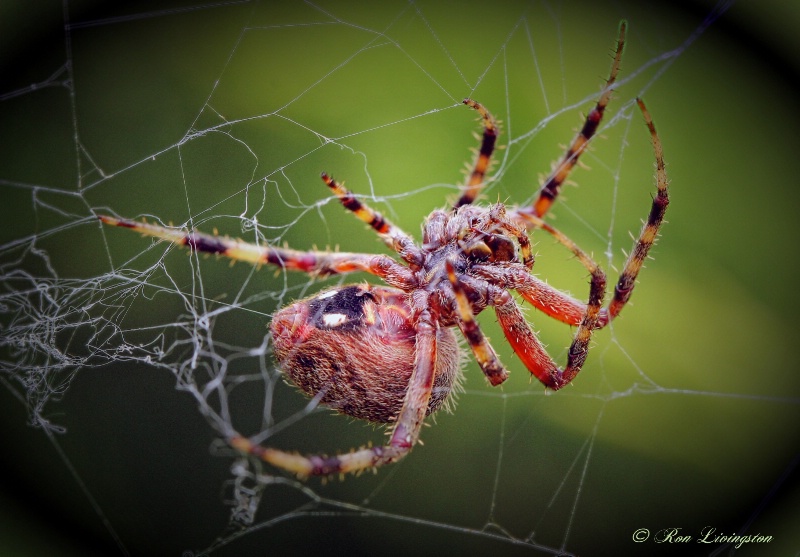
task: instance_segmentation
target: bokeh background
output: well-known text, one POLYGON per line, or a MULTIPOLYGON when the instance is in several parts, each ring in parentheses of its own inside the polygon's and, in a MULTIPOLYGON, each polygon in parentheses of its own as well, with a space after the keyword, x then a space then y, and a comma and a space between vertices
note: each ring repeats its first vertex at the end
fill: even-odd
MULTIPOLYGON (((231 376, 257 377, 229 393, 234 423, 246 434, 260 431, 265 414, 279 423, 303 411, 307 400, 276 379, 269 353, 254 356, 275 308, 330 283, 194 257, 121 230, 100 230, 94 212, 158 219, 252 239, 241 217, 258 220, 263 240, 367 252, 383 250, 372 235, 332 201, 317 177, 323 169, 373 197, 373 205, 415 236, 425 215, 454 194, 478 124, 459 99, 473 95, 503 122, 498 180, 486 191, 488 201, 526 202, 587 111, 606 77, 620 19, 631 25, 620 84, 605 127, 553 213, 554 223, 602 262, 612 280, 649 205, 654 169, 649 138, 631 99, 644 94, 664 144, 673 195, 664 231, 624 317, 597 335, 589 363, 571 388, 547 397, 512 356, 488 311, 480 320, 513 374, 501 390, 488 387, 471 361, 455 413, 439 415, 410 457, 390 469, 342 481, 278 482, 266 488, 254 526, 216 551, 218 555, 295 554, 489 554, 710 554, 720 546, 633 543, 635 530, 677 527, 696 538, 703 528, 774 536, 772 543, 742 546, 741 555, 788 555, 800 550, 796 473, 800 393, 794 347, 800 298, 796 293, 797 137, 798 10, 779 3, 494 2, 282 3, 185 3, 5 2, 0 9, 2 73, 0 92, 0 258, 3 265, 0 526, 0 553, 11 555, 171 555, 201 551, 226 533, 231 462, 194 398, 176 387, 176 374, 219 372, 203 360, 191 371, 192 340, 213 341, 231 376), (36 412, 67 431, 50 438, 33 426, 24 381, 67 357, 84 364, 48 374, 51 388, 63 391, 36 412), (57 277, 47 297, 19 277, 57 277), (145 356, 180 339, 162 361, 145 356), (29 338, 18 336, 19 323, 37 324, 29 338), (212 317, 208 330, 196 317, 212 317)), ((383 439, 383 431, 317 410, 271 436, 270 444, 289 449, 332 452, 383 439)), ((583 297, 586 272, 547 237, 536 236, 537 272, 554 284, 583 297)), ((560 362, 572 331, 530 311, 529 316, 560 362)))

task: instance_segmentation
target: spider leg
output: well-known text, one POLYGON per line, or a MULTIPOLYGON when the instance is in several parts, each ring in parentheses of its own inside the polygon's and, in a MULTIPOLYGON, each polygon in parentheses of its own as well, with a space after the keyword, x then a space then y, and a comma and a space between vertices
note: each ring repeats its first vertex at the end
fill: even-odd
POLYGON ((313 476, 324 476, 339 473, 357 472, 394 462, 405 456, 417 441, 426 413, 434 384, 437 349, 436 340, 437 326, 429 310, 425 309, 421 314, 416 327, 416 352, 414 368, 404 402, 387 445, 376 447, 367 447, 332 456, 310 455, 302 455, 262 446, 242 436, 234 435, 229 440, 229 444, 235 449, 254 456, 272 465, 294 473, 301 477, 313 476))
POLYGON ((194 231, 190 232, 151 224, 102 215, 98 217, 104 224, 125 228, 149 236, 163 239, 178 245, 186 247, 193 251, 224 256, 236 261, 241 261, 257 264, 270 264, 284 269, 300 271, 313 275, 331 275, 362 271, 381 277, 390 285, 403 288, 415 283, 410 270, 386 255, 376 255, 342 252, 304 251, 260 245, 194 231))
POLYGON ((454 205, 453 209, 473 203, 484 186, 484 179, 490 165, 499 131, 494 117, 479 103, 470 99, 464 99, 463 103, 479 112, 483 122, 484 129, 480 148, 468 180, 462 190, 462 194, 454 205))
POLYGON ((513 297, 507 291, 497 288, 494 303, 496 315, 508 341, 527 369, 546 387, 557 390, 570 382, 580 371, 587 357, 592 331, 595 327, 604 295, 605 281, 602 272, 592 277, 589 301, 580 324, 570 345, 566 367, 562 369, 557 366, 528 324, 513 297))
MULTIPOLYGON (((548 232, 560 243, 569 249, 591 274, 590 299, 589 304, 585 304, 537 279, 528 273, 515 272, 513 268, 500 271, 510 287, 517 290, 526 300, 545 313, 563 322, 573 325, 580 325, 590 310, 592 294, 597 285, 601 284, 605 289, 606 279, 604 273, 593 259, 565 234, 538 217, 529 216, 528 219, 531 224, 548 232)), ((598 311, 593 323, 593 328, 601 328, 609 322, 608 312, 598 306, 598 311)), ((485 266, 481 266, 481 271, 486 272, 485 266)), ((489 274, 497 274, 488 269, 489 274)), ((600 297, 602 302, 604 292, 600 297)))
MULTIPOLYGON (((587 304, 561 291, 529 273, 527 269, 517 267, 497 268, 487 265, 480 265, 473 268, 477 275, 494 283, 503 284, 509 288, 518 291, 523 298, 545 314, 566 324, 574 326, 579 325, 586 311, 587 304)), ((602 328, 608 324, 609 317, 607 308, 601 308, 597 319, 596 328, 602 328)))
MULTIPOLYGON (((635 286, 635 282, 647 256, 659 233, 669 201, 667 178, 661 143, 650 115, 641 99, 636 99, 651 135, 656 161, 656 174, 657 192, 652 201, 650 212, 628 257, 615 287, 613 298, 607 309, 601 309, 595 328, 602 328, 618 315, 628 301, 635 286)), ((587 308, 585 304, 550 286, 526 272, 510 268, 506 270, 497 270, 481 266, 475 268, 483 274, 491 276, 496 280, 502 280, 512 288, 517 290, 526 300, 545 313, 563 322, 573 325, 579 324, 587 308)), ((592 273, 596 265, 573 241, 538 217, 527 216, 527 220, 534 226, 544 229, 574 253, 592 273)))
MULTIPOLYGON (((527 369, 547 387, 556 391, 571 381, 579 372, 587 357, 592 331, 601 325, 601 310, 605 293, 606 281, 605 274, 595 262, 569 238, 537 217, 536 224, 544 228, 571 250, 591 274, 590 289, 588 303, 583 306, 578 327, 569 350, 567 364, 564 369, 559 368, 549 356, 544 347, 533 332, 513 298, 506 290, 496 287, 491 288, 492 301, 499 322, 508 341, 527 369)), ((494 269, 490 266, 483 265, 472 268, 485 276, 506 279, 498 281, 508 287, 517 289, 525 298, 524 289, 519 286, 526 284, 524 277, 530 276, 524 266, 517 267, 521 272, 514 273, 509 269, 494 269), (519 281, 515 285, 514 278, 519 281)), ((536 298, 532 298, 539 308, 544 305, 536 298)), ((568 297, 564 295, 558 301, 563 303, 568 297)))
POLYGON ((449 279, 455 293, 459 317, 458 326, 468 343, 485 376, 494 387, 507 380, 508 372, 501 363, 490 343, 484 335, 475 319, 469 301, 449 259, 445 264, 449 279))
POLYGON ((610 319, 618 314, 629 299, 635 284, 636 279, 649 251, 657 237, 669 202, 668 187, 668 182, 661 143, 649 112, 641 99, 637 99, 637 103, 643 115, 646 124, 650 132, 656 160, 656 172, 657 194, 653 199, 649 215, 641 230, 638 238, 626 262, 615 288, 614 297, 608 308, 610 319))
POLYGON ((341 184, 325 173, 320 176, 323 180, 339 199, 343 206, 361 220, 375 230, 387 246, 396 252, 406 261, 410 264, 418 267, 422 265, 424 257, 421 251, 414 243, 410 236, 401 229, 386 219, 379 213, 357 199, 355 195, 341 184))
POLYGON ((606 108, 610 100, 619 69, 625 41, 626 27, 626 21, 621 21, 616 49, 611 69, 602 94, 594 107, 588 114, 582 127, 540 189, 539 194, 532 206, 518 209, 519 214, 525 217, 529 215, 542 218, 550 208, 557 197, 561 187, 578 161, 579 157, 585 150, 590 140, 595 134, 602 119, 606 108))

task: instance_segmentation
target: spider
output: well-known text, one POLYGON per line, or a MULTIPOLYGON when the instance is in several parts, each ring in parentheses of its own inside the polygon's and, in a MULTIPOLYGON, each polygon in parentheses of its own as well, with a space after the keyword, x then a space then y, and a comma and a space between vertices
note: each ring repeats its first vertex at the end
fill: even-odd
POLYGON ((622 21, 609 77, 597 102, 530 206, 476 205, 499 133, 494 117, 479 103, 468 98, 462 102, 479 113, 483 126, 482 143, 467 181, 452 208, 433 211, 423 224, 420 244, 324 172, 321 177, 347 210, 369 225, 402 262, 387 255, 299 250, 252 244, 237 240, 100 215, 100 221, 173 242, 195 251, 307 273, 313 276, 366 272, 382 279, 387 286, 357 284, 328 289, 283 308, 275 314, 270 326, 276 360, 288 379, 321 403, 351 417, 392 425, 388 442, 331 456, 295 454, 263 445, 232 431, 226 440, 235 449, 302 477, 362 471, 400 460, 417 443, 424 418, 445 405, 461 374, 460 349, 454 329, 459 329, 491 386, 504 383, 508 374, 474 317, 489 306, 493 308, 506 339, 527 369, 549 389, 558 390, 574 379, 585 363, 593 330, 602 328, 618 315, 630 297, 639 272, 657 236, 669 201, 667 179, 660 141, 650 115, 641 99, 636 100, 650 133, 655 155, 657 188, 648 217, 621 272, 609 305, 603 308, 607 279, 599 266, 567 236, 543 220, 566 179, 598 127, 611 96, 624 48, 626 24, 622 21), (588 301, 583 303, 530 274, 534 262, 528 231, 541 228, 572 252, 591 274, 588 301), (577 328, 563 369, 556 364, 535 335, 509 291, 514 291, 545 314, 577 328))

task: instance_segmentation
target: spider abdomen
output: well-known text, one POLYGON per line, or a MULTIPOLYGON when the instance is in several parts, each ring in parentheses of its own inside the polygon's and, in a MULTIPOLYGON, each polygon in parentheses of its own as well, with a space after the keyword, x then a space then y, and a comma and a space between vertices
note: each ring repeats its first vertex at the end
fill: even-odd
MULTIPOLYGON (((285 375, 309 396, 319 396, 320 403, 352 417, 382 423, 395 422, 403 404, 413 369, 416 349, 416 337, 405 293, 397 289, 367 285, 351 285, 324 291, 287 306, 274 316, 271 326, 276 359, 285 375)), ((444 405, 457 380, 460 371, 459 350, 453 330, 442 328, 438 331, 435 381, 427 413, 433 413, 444 405)))

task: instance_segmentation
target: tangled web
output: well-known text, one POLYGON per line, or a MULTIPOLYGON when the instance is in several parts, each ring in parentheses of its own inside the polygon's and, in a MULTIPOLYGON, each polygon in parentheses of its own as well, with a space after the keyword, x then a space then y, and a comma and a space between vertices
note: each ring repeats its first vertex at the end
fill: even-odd
MULTIPOLYGON (((332 414, 285 383, 272 357, 268 325, 276 309, 328 286, 367 279, 361 275, 322 279, 217 260, 98 223, 99 213, 236 237, 259 244, 383 253, 373 234, 344 211, 317 177, 329 171, 413 236, 427 213, 455 197, 478 123, 460 99, 477 98, 501 120, 500 150, 484 199, 528 203, 601 89, 620 19, 629 20, 631 32, 612 106, 575 179, 581 187, 567 187, 553 214, 560 228, 601 262, 612 280, 650 203, 653 152, 633 99, 648 98, 671 166, 680 166, 676 144, 695 132, 670 126, 670 74, 677 62, 691 62, 696 45, 730 7, 722 3, 701 16, 672 21, 636 6, 594 5, 574 14, 568 4, 528 2, 447 6, 434 2, 396 2, 368 8, 345 2, 247 2, 89 8, 64 0, 31 46, 34 62, 19 70, 0 94, 5 151, 0 179, 5 225, 0 242, 0 352, 3 387, 28 420, 3 424, 27 438, 43 431, 55 451, 33 456, 37 497, 60 499, 46 468, 59 467, 80 490, 75 500, 52 508, 90 507, 93 514, 75 521, 125 554, 247 554, 259 551, 384 553, 491 552, 570 555, 605 548, 653 553, 656 542, 631 539, 644 527, 655 533, 675 525, 696 539, 709 524, 721 534, 755 534, 762 514, 794 468, 793 438, 774 433, 782 423, 797 423, 798 392, 753 382, 740 359, 708 354, 701 329, 670 312, 676 303, 704 303, 697 284, 681 279, 681 228, 690 226, 673 215, 625 318, 599 334, 576 386, 551 396, 529 380, 490 317, 479 318, 513 377, 501 390, 489 387, 472 361, 455 413, 437 416, 410 457, 373 475, 330 481, 300 481, 238 455, 221 441, 236 430, 282 449, 329 454, 383 440, 385 432, 332 414), (776 452, 758 479, 752 454, 770 448, 776 452), (725 384, 714 371, 727 366, 725 384)), ((535 237, 537 275, 582 299, 587 285, 586 271, 548 238, 535 237)), ((528 309, 528 316, 558 362, 564 362, 572 331, 528 309)), ((778 339, 752 338, 757 356, 788 357, 778 339)), ((737 545, 724 540, 695 548, 711 554, 737 545)), ((673 183, 678 206, 687 185, 673 183)), ((719 291, 731 296, 738 286, 722 283, 719 291)), ((70 530, 68 518, 48 517, 70 530)))

